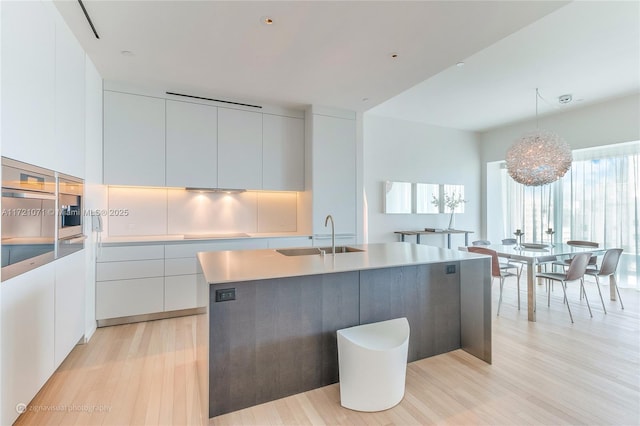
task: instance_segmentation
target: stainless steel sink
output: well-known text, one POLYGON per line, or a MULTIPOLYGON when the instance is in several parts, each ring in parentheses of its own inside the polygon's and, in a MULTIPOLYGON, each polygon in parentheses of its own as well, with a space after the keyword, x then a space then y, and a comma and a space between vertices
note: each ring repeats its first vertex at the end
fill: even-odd
MULTIPOLYGON (((331 254, 331 247, 315 247, 313 248, 302 248, 280 249, 276 250, 277 252, 286 256, 297 256, 316 255, 320 255, 323 250, 325 254, 331 254)), ((345 246, 336 246, 336 254, 344 253, 359 252, 363 252, 363 249, 358 249, 353 247, 345 246)))

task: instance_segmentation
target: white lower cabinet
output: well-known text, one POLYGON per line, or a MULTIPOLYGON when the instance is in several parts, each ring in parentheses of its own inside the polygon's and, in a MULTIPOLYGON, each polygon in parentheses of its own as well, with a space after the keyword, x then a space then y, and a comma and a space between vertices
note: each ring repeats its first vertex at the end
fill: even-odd
POLYGON ((97 264, 96 318, 100 321, 132 316, 184 310, 198 307, 196 290, 197 266, 196 253, 203 251, 240 250, 266 248, 270 245, 267 239, 242 239, 236 240, 197 242, 182 242, 173 244, 129 245, 104 247, 97 264))
POLYGON ((11 425, 18 416, 16 404, 28 404, 55 370, 54 359, 54 328, 55 320, 54 307, 55 267, 54 263, 50 263, 3 282, 1 287, 2 297, 1 325, 2 329, 2 349, 1 353, 2 381, 2 406, 0 424, 11 425))
POLYGON ((197 277, 194 273, 187 275, 183 275, 169 276, 165 277, 164 288, 164 311, 170 311, 196 308, 197 304, 197 277))
POLYGON ((101 253, 96 266, 96 320, 102 320, 156 313, 164 311, 164 245, 142 245, 136 246, 104 247, 101 253))
POLYGON ((22 274, 3 282, 0 287, 1 295, 1 364, 2 402, 0 424, 11 425, 18 416, 16 409, 17 404, 28 404, 84 335, 85 316, 85 252, 82 250, 22 274))
POLYGON ((55 347, 54 363, 57 368, 68 355, 84 334, 85 316, 85 251, 80 251, 54 261, 55 269, 55 347))
POLYGON ((96 316, 99 321, 132 316, 184 310, 198 307, 197 292, 197 253, 206 251, 241 250, 293 247, 310 247, 313 241, 307 236, 294 237, 242 239, 234 240, 198 242, 182 242, 171 244, 107 246, 103 248, 97 264, 96 316))
POLYGON ((164 277, 154 277, 152 278, 146 278, 122 280, 97 282, 96 295, 96 318, 100 320, 163 312, 164 302, 164 277))

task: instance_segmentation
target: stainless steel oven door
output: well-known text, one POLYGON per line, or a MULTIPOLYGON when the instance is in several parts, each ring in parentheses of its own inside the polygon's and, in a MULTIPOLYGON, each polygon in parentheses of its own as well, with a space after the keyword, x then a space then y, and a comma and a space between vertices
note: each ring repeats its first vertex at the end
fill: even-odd
POLYGON ((55 256, 55 227, 56 220, 54 195, 51 199, 35 198, 19 198, 2 196, 2 237, 1 252, 2 258, 1 281, 6 280, 54 260, 55 256))
POLYGON ((57 245, 58 243, 57 252, 57 257, 60 258, 71 254, 81 250, 84 248, 84 242, 87 237, 85 235, 76 236, 64 239, 59 239, 57 245))
POLYGON ((2 266, 0 276, 2 281, 6 280, 54 260, 56 243, 56 198, 54 192, 47 192, 55 189, 54 172, 26 164, 3 158, 2 209, 2 242, 1 246, 2 266))
POLYGON ((70 176, 58 174, 58 205, 59 211, 58 228, 58 238, 65 239, 78 236, 82 234, 83 213, 83 180, 70 176))

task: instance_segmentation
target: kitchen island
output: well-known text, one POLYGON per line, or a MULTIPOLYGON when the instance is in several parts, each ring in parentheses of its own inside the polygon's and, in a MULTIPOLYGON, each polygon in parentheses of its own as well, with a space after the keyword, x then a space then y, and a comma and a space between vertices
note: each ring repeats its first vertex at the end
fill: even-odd
POLYGON ((336 330, 356 325, 407 316, 411 329, 408 358, 409 362, 461 348, 486 362, 491 363, 490 258, 469 253, 401 242, 351 246, 359 251, 324 255, 309 248, 300 252, 268 250, 205 252, 198 253, 199 266, 198 291, 201 306, 208 308, 198 322, 197 339, 203 413, 211 417, 338 382, 336 330))

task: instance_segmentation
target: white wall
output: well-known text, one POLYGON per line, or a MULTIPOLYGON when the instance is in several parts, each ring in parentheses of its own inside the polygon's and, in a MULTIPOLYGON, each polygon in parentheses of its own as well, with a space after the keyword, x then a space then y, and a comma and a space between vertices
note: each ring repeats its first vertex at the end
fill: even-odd
MULTIPOLYGON (((477 138, 474 133, 372 115, 365 112, 363 122, 365 215, 364 219, 369 243, 398 241, 398 236, 392 232, 400 230, 423 229, 427 227, 446 228, 449 218, 449 214, 405 214, 391 215, 383 213, 383 182, 387 180, 394 181, 447 184, 462 184, 465 188, 465 213, 456 215, 456 228, 478 232, 480 227, 480 163, 480 155, 477 138)), ((446 247, 445 238, 440 236, 425 236, 421 243, 446 247)), ((462 245, 464 241, 461 236, 453 236, 452 246, 462 245)))
MULTIPOLYGON (((102 177, 102 79, 88 55, 85 59, 85 161, 86 168, 85 173, 85 210, 103 209, 107 207, 107 194, 105 185, 101 185, 102 177)), ((98 234, 92 231, 91 217, 85 216, 84 232, 88 237, 85 244, 86 280, 85 333, 85 341, 88 341, 95 331, 97 326, 95 316, 95 263, 97 247, 98 234)))
MULTIPOLYGON (((555 132, 568 142, 573 150, 640 140, 640 95, 635 94, 579 108, 572 109, 556 114, 539 118, 539 128, 555 132)), ((483 233, 489 241, 504 238, 500 222, 492 219, 491 209, 501 207, 495 203, 488 204, 488 200, 499 200, 500 187, 495 180, 498 175, 494 165, 487 165, 487 163, 504 160, 509 147, 524 134, 536 128, 536 123, 533 119, 483 132, 479 135, 481 148, 483 205, 488 205, 490 209, 483 209, 482 214, 483 233)))
MULTIPOLYGON (((555 132, 567 141, 572 149, 578 149, 640 140, 640 95, 635 94, 580 108, 571 109, 560 113, 539 118, 539 128, 555 132)), ((524 134, 536 129, 536 123, 534 119, 506 126, 500 127, 480 134, 481 152, 483 163, 494 161, 504 160, 506 152, 511 145, 524 134)))

